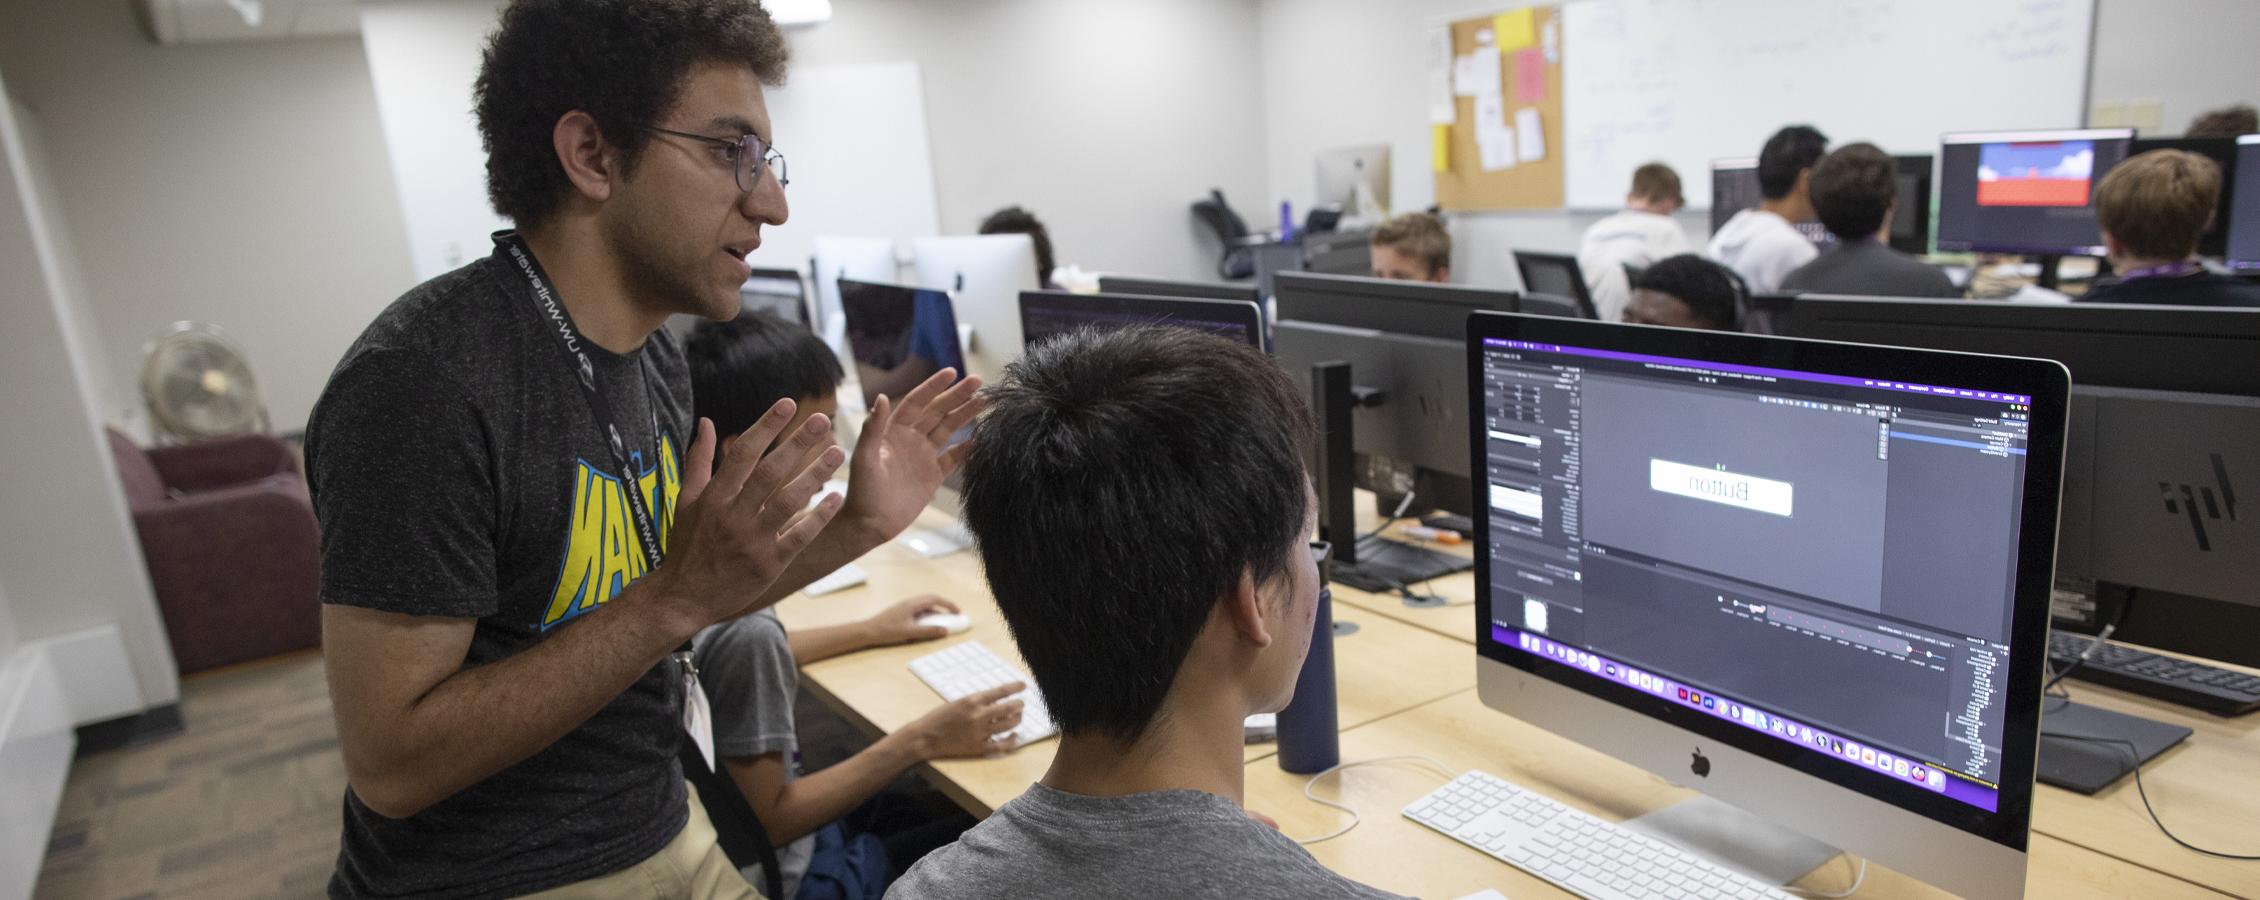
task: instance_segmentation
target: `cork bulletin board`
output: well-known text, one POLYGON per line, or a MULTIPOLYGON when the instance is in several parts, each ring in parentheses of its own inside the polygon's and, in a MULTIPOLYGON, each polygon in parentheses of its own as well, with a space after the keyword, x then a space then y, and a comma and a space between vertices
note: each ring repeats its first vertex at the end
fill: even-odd
POLYGON ((1556 209, 1564 207, 1565 187, 1562 56, 1571 50, 1563 45, 1559 6, 1535 6, 1449 22, 1450 61, 1437 61, 1449 67, 1452 113, 1449 126, 1431 119, 1431 153, 1437 202, 1446 211, 1556 209))

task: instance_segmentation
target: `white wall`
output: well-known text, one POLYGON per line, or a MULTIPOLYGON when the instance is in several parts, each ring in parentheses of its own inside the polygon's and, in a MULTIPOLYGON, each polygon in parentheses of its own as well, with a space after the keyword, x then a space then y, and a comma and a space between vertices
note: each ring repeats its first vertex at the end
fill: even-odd
MULTIPOLYGON (((49 187, 33 179, 12 104, 0 107, 0 385, 0 422, 14 423, 0 432, 0 457, 23 461, 24 476, 0 479, 0 579, 4 579, 12 644, 24 645, 94 629, 114 628, 125 644, 142 707, 168 703, 179 697, 174 663, 102 431, 85 342, 66 311, 66 274, 39 197, 49 187)), ((113 716, 137 709, 129 702, 125 709, 84 708, 113 716)))
POLYGON ((101 417, 116 420, 136 415, 143 344, 173 320, 217 322, 245 347, 278 429, 299 428, 337 358, 372 316, 413 282, 361 43, 351 38, 159 47, 142 35, 127 1, 9 0, 7 28, 0 30, 0 69, 44 137, 55 189, 81 268, 95 356, 103 362, 101 417))
POLYGON ((2260 53, 2253 52, 2253 38, 2260 33, 2260 6, 2249 0, 2098 0, 2097 33, 2091 69, 2090 105, 2153 101, 2162 105, 2158 134, 2180 134, 2199 113, 2236 103, 2260 105, 2260 53))
POLYGON ((1048 224, 1059 263, 1119 272, 1213 279, 1217 252, 1195 230, 1188 206, 1218 186, 1243 210, 1258 208, 1266 190, 1262 151, 1264 140, 1254 0, 835 0, 832 22, 790 33, 797 63, 818 65, 912 60, 923 72, 942 232, 970 234, 990 211, 1017 202, 1048 224))
POLYGON ((490 234, 511 224, 493 212, 487 200, 483 152, 476 127, 471 95, 486 37, 495 24, 499 3, 458 0, 394 0, 360 4, 362 42, 384 135, 384 141, 417 280, 430 279, 491 251, 490 234))

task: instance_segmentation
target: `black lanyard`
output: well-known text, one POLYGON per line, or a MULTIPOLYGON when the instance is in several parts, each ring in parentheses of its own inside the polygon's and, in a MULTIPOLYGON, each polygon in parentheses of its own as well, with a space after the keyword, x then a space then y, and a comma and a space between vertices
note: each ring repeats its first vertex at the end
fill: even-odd
MULTIPOLYGON (((614 465, 619 469, 630 512, 641 539, 640 546, 648 571, 657 569, 664 554, 658 541, 655 521, 641 491, 639 475, 635 472, 623 439, 614 424, 609 402, 597 383, 594 365, 585 348, 586 340, 561 305, 544 272, 516 231, 504 230, 492 235, 497 245, 506 251, 529 283, 535 305, 564 352, 612 454, 614 465)), ((677 653, 677 660, 688 668, 690 643, 686 642, 677 653)), ((666 502, 663 474, 658 480, 654 493, 659 502, 666 502)), ((656 408, 652 412, 652 435, 659 435, 656 408)))

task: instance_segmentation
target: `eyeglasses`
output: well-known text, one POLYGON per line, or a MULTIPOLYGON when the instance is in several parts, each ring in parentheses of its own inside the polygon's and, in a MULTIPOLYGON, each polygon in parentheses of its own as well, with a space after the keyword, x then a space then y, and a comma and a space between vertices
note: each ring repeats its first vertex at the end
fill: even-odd
POLYGON ((646 130, 655 133, 690 139, 716 146, 722 151, 727 162, 731 165, 736 183, 741 192, 752 190, 766 169, 774 168, 780 188, 789 187, 786 159, 772 146, 767 145, 755 134, 745 134, 734 140, 647 126, 646 130))
POLYGON ((1331 557, 1331 543, 1323 540, 1315 540, 1308 543, 1308 549, 1314 562, 1323 567, 1331 557))

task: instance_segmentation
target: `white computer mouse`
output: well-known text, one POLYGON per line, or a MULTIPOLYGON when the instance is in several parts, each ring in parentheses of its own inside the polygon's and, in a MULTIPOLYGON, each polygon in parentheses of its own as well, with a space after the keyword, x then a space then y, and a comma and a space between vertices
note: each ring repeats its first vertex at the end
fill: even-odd
POLYGON ((964 614, 943 612, 934 612, 919 617, 915 620, 918 625, 926 627, 942 627, 950 634, 959 634, 969 629, 971 622, 970 618, 964 614))

